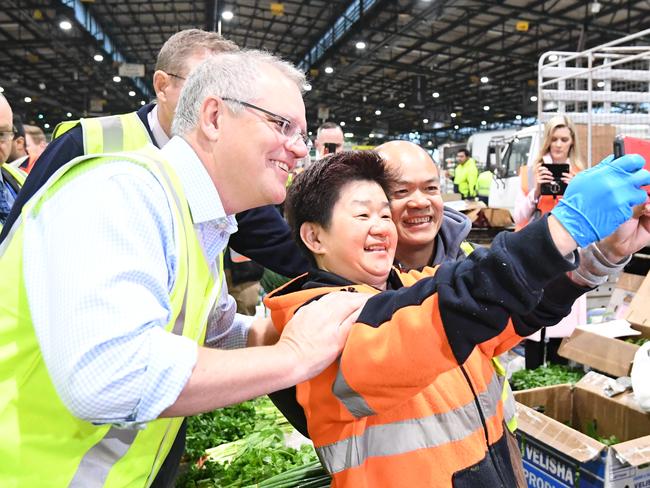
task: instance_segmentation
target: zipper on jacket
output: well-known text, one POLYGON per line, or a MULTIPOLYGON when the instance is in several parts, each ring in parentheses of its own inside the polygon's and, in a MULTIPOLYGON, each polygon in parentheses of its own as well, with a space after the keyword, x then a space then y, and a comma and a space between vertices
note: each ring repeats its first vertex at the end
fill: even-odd
POLYGON ((493 450, 490 445, 486 419, 477 394, 466 370, 464 365, 460 365, 461 370, 469 387, 472 392, 475 404, 477 408, 483 429, 488 454, 492 459, 492 461, 503 488, 507 488, 501 468, 501 465, 495 457, 493 450))

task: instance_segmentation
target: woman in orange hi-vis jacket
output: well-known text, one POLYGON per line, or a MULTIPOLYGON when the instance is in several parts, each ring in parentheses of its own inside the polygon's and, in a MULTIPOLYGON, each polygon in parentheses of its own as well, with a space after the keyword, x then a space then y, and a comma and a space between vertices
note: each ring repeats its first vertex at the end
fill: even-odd
MULTIPOLYGON (((569 164, 569 173, 563 173, 562 181, 567 184, 584 166, 578 149, 574 124, 569 118, 562 114, 554 117, 545 124, 544 137, 539 154, 532 168, 522 167, 520 176, 521 183, 514 209, 514 218, 516 226, 520 229, 530 222, 551 211, 562 197, 553 195, 541 195, 541 184, 554 182, 553 174, 543 164, 569 164)), ((584 295, 575 302, 570 314, 556 325, 545 330, 545 337, 549 339, 547 344, 538 332, 525 341, 526 368, 533 369, 548 361, 556 363, 567 363, 557 353, 562 338, 570 335, 577 325, 586 323, 586 298, 584 295)))
POLYGON ((511 406, 503 399, 501 377, 495 373, 491 359, 541 327, 552 324, 568 313, 575 298, 597 284, 580 276, 606 277, 621 268, 614 264, 649 242, 650 203, 643 221, 630 219, 611 238, 606 238, 631 211, 648 197, 639 187, 650 181, 650 173, 641 169, 640 157, 628 156, 616 165, 609 163, 579 178, 555 211, 517 233, 502 232, 494 240, 490 249, 477 248, 467 259, 404 274, 392 267, 397 241, 397 231, 391 217, 389 198, 392 180, 377 152, 342 152, 315 163, 296 178, 289 191, 286 208, 294 237, 309 259, 313 268, 265 297, 275 327, 280 331, 303 305, 335 291, 372 293, 351 328, 341 356, 317 376, 296 386, 295 398, 304 410, 310 435, 323 466, 332 476, 332 488, 516 488, 503 420, 511 406), (608 256, 607 263, 591 259, 588 253, 599 239, 600 251, 608 256), (581 188, 591 189, 585 197, 581 188), (578 238, 583 247, 577 252, 578 238))

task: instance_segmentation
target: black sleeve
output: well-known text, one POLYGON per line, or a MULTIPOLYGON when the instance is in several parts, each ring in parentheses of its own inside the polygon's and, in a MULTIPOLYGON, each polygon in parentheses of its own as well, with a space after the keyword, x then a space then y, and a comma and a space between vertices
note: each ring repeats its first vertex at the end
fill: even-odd
POLYGON ((309 263, 292 238, 290 228, 277 209, 273 205, 269 205, 248 210, 237 214, 238 231, 230 237, 230 245, 234 250, 273 271, 291 278, 295 277, 309 270, 309 263))
POLYGON ((567 315, 575 299, 589 289, 572 284, 566 276, 567 272, 577 267, 579 263, 578 252, 573 252, 574 262, 568 260, 558 252, 552 240, 546 217, 527 226, 518 233, 503 232, 497 235, 490 249, 476 249, 464 262, 443 264, 437 272, 439 282, 438 289, 440 311, 446 333, 454 354, 462 365, 476 345, 495 337, 503 331, 511 317, 517 334, 521 336, 530 335, 544 326, 554 325, 567 315))
POLYGON ((24 205, 45 183, 58 169, 69 161, 84 154, 83 143, 83 133, 80 125, 77 125, 50 143, 36 161, 23 186, 17 197, 0 235, 0 243, 4 240, 11 227, 20 214, 24 205))

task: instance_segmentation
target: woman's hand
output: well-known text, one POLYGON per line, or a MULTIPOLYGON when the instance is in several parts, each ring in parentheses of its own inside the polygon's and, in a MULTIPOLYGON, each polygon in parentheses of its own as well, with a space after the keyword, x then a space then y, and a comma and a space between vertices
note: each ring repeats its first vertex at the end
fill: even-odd
POLYGON ((564 172, 562 174, 561 181, 565 183, 565 184, 569 184, 569 183, 577 173, 570 165, 570 169, 568 173, 564 172))
POLYGON ((538 199, 541 194, 541 185, 547 183, 551 183, 554 179, 553 175, 550 170, 543 166, 543 161, 538 161, 534 167, 535 180, 536 184, 535 189, 535 198, 538 199))

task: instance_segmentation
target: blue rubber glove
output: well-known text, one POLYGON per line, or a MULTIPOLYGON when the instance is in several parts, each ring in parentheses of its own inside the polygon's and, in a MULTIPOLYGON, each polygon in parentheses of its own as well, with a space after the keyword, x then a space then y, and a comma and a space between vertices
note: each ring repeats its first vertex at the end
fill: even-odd
POLYGON ((645 162, 641 155, 631 154, 615 159, 610 155, 595 167, 577 174, 570 182, 563 197, 551 212, 581 247, 585 247, 608 236, 622 224, 631 218, 634 206, 644 203, 649 195, 640 186, 650 185, 650 173, 643 169, 645 162))

